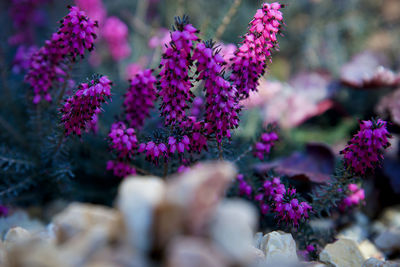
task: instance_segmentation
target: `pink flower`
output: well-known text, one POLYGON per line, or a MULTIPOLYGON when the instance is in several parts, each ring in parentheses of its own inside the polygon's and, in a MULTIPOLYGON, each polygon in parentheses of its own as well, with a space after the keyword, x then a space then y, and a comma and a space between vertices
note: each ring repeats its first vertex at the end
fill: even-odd
POLYGON ((60 110, 62 114, 61 120, 64 125, 65 131, 65 135, 75 134, 79 136, 82 134, 82 131, 87 131, 89 126, 92 121, 94 116, 98 113, 102 103, 106 102, 111 96, 111 81, 105 76, 100 77, 100 78, 93 80, 89 83, 83 83, 79 85, 78 89, 74 95, 65 100, 64 106, 60 110))
POLYGON ((213 48, 214 44, 210 41, 203 43, 198 43, 193 55, 193 60, 196 60, 197 72, 199 75, 197 79, 206 81, 204 85, 206 97, 206 116, 205 121, 207 122, 206 129, 209 134, 214 134, 218 142, 221 143, 223 137, 231 138, 231 130, 238 127, 240 106, 237 101, 236 89, 227 81, 221 76, 222 68, 226 63, 222 57, 213 48))
POLYGON ((140 71, 144 69, 142 64, 140 63, 129 63, 125 69, 125 76, 124 76, 126 80, 130 80, 134 78, 139 72, 140 71))
POLYGON ((387 122, 380 119, 376 120, 360 121, 360 129, 358 133, 354 135, 354 136, 346 147, 339 153, 343 154, 344 162, 345 166, 351 169, 355 174, 364 176, 368 171, 373 171, 375 168, 383 158, 382 149, 385 149, 391 145, 387 139, 391 137, 386 128, 387 122))
POLYGON ((154 107, 154 102, 156 99, 156 78, 152 74, 152 70, 148 69, 143 71, 139 71, 135 76, 130 82, 130 86, 127 92, 123 103, 124 111, 126 115, 126 119, 129 123, 129 126, 136 129, 142 127, 144 123, 145 118, 149 116, 150 109, 154 107))
POLYGON ((189 69, 192 65, 192 56, 193 42, 199 40, 196 35, 197 31, 192 25, 187 23, 187 17, 185 17, 181 20, 180 18, 176 20, 176 30, 171 33, 171 41, 165 50, 160 65, 161 68, 158 92, 162 102, 160 108, 161 114, 165 119, 165 125, 180 123, 186 118, 185 110, 189 108, 188 103, 191 102, 194 96, 190 89, 192 86, 189 76, 189 69))
POLYGON ((235 51, 237 50, 237 46, 234 44, 229 43, 227 44, 220 42, 221 43, 217 43, 217 46, 220 50, 219 54, 223 57, 224 61, 230 66, 231 62, 230 60, 235 56, 235 51))
POLYGON ((268 133, 263 133, 261 136, 260 141, 256 143, 253 150, 254 150, 254 155, 260 159, 261 160, 263 160, 265 156, 269 155, 270 152, 272 147, 274 146, 274 142, 278 140, 278 136, 275 132, 272 132, 268 133))
POLYGON ((36 46, 28 46, 22 45, 18 47, 18 48, 12 64, 13 64, 13 72, 16 73, 21 73, 19 72, 25 71, 29 69, 30 61, 33 55, 38 49, 36 46))
POLYGON ((123 178, 129 175, 133 175, 137 173, 136 172, 135 168, 124 162, 118 161, 113 161, 111 160, 107 162, 107 166, 106 169, 110 171, 113 171, 113 175, 119 177, 123 178))
POLYGON ((66 56, 70 55, 73 60, 79 55, 83 58, 85 50, 93 50, 94 41, 96 37, 95 29, 99 25, 94 21, 88 18, 84 12, 80 10, 76 6, 72 6, 68 15, 64 17, 62 21, 58 32, 53 35, 51 41, 55 44, 56 48, 62 50, 62 54, 66 56))
POLYGON ((130 54, 131 50, 130 46, 128 42, 128 28, 126 24, 116 17, 109 17, 105 22, 103 27, 101 29, 101 33, 104 39, 108 45, 112 58, 117 61, 127 58, 130 54))
POLYGON ((11 0, 11 5, 9 11, 10 16, 12 20, 14 28, 17 32, 12 36, 8 40, 9 44, 14 45, 32 45, 34 40, 34 33, 35 31, 34 26, 43 25, 45 20, 45 14, 43 14, 39 8, 40 7, 50 0, 11 0))
POLYGON ((252 192, 252 187, 244 180, 244 176, 243 174, 239 174, 237 175, 237 179, 239 182, 239 194, 241 195, 245 195, 249 197, 251 196, 252 192))
POLYGON ((111 130, 108 136, 110 143, 110 148, 115 150, 116 154, 119 159, 132 159, 134 156, 138 147, 138 142, 134 128, 129 128, 122 122, 117 122, 112 125, 111 130))
POLYGON ((258 9, 253 19, 250 23, 250 27, 247 34, 244 36, 244 40, 232 59, 232 74, 230 78, 236 87, 241 98, 248 98, 250 91, 257 91, 258 80, 265 72, 266 65, 271 55, 271 51, 277 47, 277 36, 280 30, 282 20, 281 5, 275 2, 271 4, 264 3, 262 9, 258 9))
POLYGON ((74 0, 75 4, 82 10, 92 19, 98 21, 99 24, 102 25, 106 16, 107 12, 101 0, 74 0))
POLYGON ((339 206, 340 210, 344 210, 347 208, 359 205, 360 204, 365 200, 365 193, 363 189, 358 187, 358 185, 356 184, 349 184, 347 189, 347 195, 339 206))
POLYGON ((98 25, 93 21, 84 15, 86 14, 75 7, 69 7, 70 11, 68 15, 64 17, 57 33, 53 33, 51 39, 46 41, 44 46, 32 55, 29 65, 29 71, 25 77, 25 81, 30 84, 34 93, 33 103, 37 104, 43 99, 50 102, 52 98, 50 92, 54 81, 64 82, 65 70, 68 59, 74 60, 79 54, 82 58, 86 49, 90 51, 93 49, 93 43, 95 38, 94 29, 98 25))
POLYGON ((171 39, 171 35, 168 29, 162 28, 160 28, 155 36, 151 37, 148 43, 148 46, 153 49, 158 47, 162 47, 164 53, 167 48, 167 45, 170 43, 171 39))

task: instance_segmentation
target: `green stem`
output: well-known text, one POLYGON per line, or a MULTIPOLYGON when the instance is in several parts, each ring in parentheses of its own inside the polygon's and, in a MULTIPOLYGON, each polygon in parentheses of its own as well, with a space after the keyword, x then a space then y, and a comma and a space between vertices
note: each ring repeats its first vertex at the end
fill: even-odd
POLYGON ((70 81, 72 68, 72 64, 71 62, 68 64, 67 75, 63 84, 62 88, 58 97, 57 98, 56 103, 55 101, 57 107, 58 106, 64 95, 68 84, 69 79, 70 81))
POLYGON ((163 179, 164 178, 166 178, 168 173, 168 162, 164 162, 163 179))

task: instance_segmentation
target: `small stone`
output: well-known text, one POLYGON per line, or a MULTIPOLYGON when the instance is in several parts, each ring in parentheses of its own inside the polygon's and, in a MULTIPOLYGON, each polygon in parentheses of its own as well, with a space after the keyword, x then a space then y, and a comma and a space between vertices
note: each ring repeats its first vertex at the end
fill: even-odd
POLYGON ((396 228, 396 227, 400 228, 400 206, 395 206, 387 208, 382 212, 382 214, 379 219, 379 221, 383 223, 387 228, 396 228))
POLYGON ((369 258, 363 263, 362 267, 400 267, 400 263, 398 263, 390 261, 382 261, 375 258, 369 258))
POLYGON ((344 238, 345 239, 350 239, 355 241, 358 243, 362 242, 364 240, 368 237, 368 232, 366 229, 366 227, 358 225, 352 225, 340 231, 338 235, 335 237, 338 239, 344 238))
POLYGON ((357 267, 361 266, 364 261, 364 259, 359 249, 357 244, 354 240, 346 239, 340 239, 335 242, 331 244, 326 245, 324 249, 319 256, 320 261, 331 265, 335 267, 357 267))
POLYGON ((168 248, 167 257, 166 267, 220 267, 229 266, 227 260, 212 243, 209 242, 200 238, 186 237, 180 237, 173 240, 168 248))
POLYGON ((150 247, 153 241, 150 233, 153 222, 154 210, 164 197, 165 191, 164 181, 157 177, 147 176, 132 176, 125 179, 120 186, 118 196, 118 209, 122 212, 125 224, 128 232, 128 236, 130 244, 141 251, 147 251, 150 247))
POLYGON ((232 163, 219 161, 219 162, 206 163, 193 167, 188 171, 171 178, 167 188, 166 201, 172 205, 180 207, 186 215, 186 227, 189 232, 196 235, 203 233, 206 228, 209 221, 214 212, 217 205, 225 195, 225 192, 231 184, 236 174, 236 169, 232 163))
POLYGON ((367 239, 366 239, 359 244, 359 249, 364 258, 365 259, 372 258, 376 258, 382 260, 384 260, 384 256, 382 252, 378 250, 378 248, 371 242, 367 239))
POLYGON ((30 266, 45 267, 73 267, 67 263, 71 260, 62 256, 62 252, 48 242, 38 239, 33 239, 26 242, 13 246, 9 251, 7 255, 7 259, 9 263, 8 267, 26 267, 30 266))
POLYGON ((77 235, 80 235, 90 230, 94 227, 102 228, 103 232, 107 239, 115 239, 121 228, 121 215, 115 210, 105 207, 96 205, 77 203, 72 203, 62 212, 55 217, 53 221, 57 243, 62 243, 67 241, 77 235))
POLYGON ((378 248, 385 252, 391 253, 400 250, 400 228, 393 228, 385 231, 378 235, 374 241, 374 242, 378 248))
POLYGON ((17 244, 20 244, 26 242, 30 239, 32 238, 32 234, 27 230, 23 228, 19 227, 16 227, 9 229, 4 238, 4 246, 8 249, 17 244))
POLYGON ((215 243, 220 246, 222 250, 234 260, 243 263, 248 262, 254 255, 253 236, 254 230, 257 224, 257 214, 255 208, 249 203, 243 200, 237 199, 235 200, 225 200, 220 203, 211 221, 210 234, 215 243))
POLYGON ((280 231, 274 231, 269 233, 264 236, 261 245, 261 249, 264 253, 266 257, 267 264, 288 263, 292 263, 298 261, 296 250, 296 244, 291 234, 280 231))
POLYGON ((261 232, 257 232, 254 237, 253 241, 253 245, 257 248, 260 249, 261 247, 261 245, 263 237, 263 233, 261 232))
POLYGON ((31 233, 35 233, 36 232, 41 231, 46 227, 39 220, 30 218, 26 212, 22 210, 16 210, 11 214, 5 217, 0 217, 0 233, 2 234, 6 233, 9 229, 17 226, 21 227, 27 230, 31 233))
POLYGON ((305 265, 301 265, 298 267, 327 267, 327 265, 323 263, 315 261, 311 261, 313 262, 306 262, 302 263, 305 265))
POLYGON ((175 175, 169 178, 166 188, 165 198, 157 205, 153 226, 153 249, 161 253, 171 240, 178 235, 206 235, 208 232, 208 228, 219 202, 224 198, 226 190, 230 185, 235 176, 235 169, 233 164, 226 162, 215 162, 213 163, 203 163, 194 167, 183 173, 175 175))

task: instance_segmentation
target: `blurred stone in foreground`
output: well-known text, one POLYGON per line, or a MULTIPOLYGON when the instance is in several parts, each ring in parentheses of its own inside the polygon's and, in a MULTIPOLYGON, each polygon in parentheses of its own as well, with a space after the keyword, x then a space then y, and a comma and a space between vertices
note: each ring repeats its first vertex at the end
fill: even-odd
POLYGON ((220 162, 201 164, 184 173, 164 179, 147 176, 133 176, 124 180, 120 186, 115 208, 79 203, 72 203, 55 216, 47 228, 34 232, 20 227, 10 228, 0 244, 0 266, 13 267, 146 267, 156 266, 177 267, 258 267, 279 266, 283 267, 324 266, 317 262, 311 263, 299 262, 296 253, 296 245, 291 235, 283 232, 272 232, 265 235, 259 232, 256 244, 254 244, 254 233, 257 228, 258 218, 254 206, 243 200, 225 198, 225 193, 236 175, 236 171, 232 163, 220 162))

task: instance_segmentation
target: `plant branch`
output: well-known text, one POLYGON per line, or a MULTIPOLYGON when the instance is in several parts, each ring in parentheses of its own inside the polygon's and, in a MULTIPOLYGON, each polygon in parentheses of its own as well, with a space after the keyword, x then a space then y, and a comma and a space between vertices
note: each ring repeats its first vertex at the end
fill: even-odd
POLYGON ((249 148, 248 148, 236 158, 233 162, 235 163, 239 161, 249 153, 252 152, 253 148, 253 146, 249 146, 249 148))
POLYGON ((25 147, 26 146, 26 142, 23 136, 10 124, 2 117, 0 115, 0 124, 8 133, 9 131, 10 136, 12 137, 19 143, 25 147))
POLYGON ((232 18, 236 13, 242 1, 243 0, 234 0, 234 1, 231 6, 227 13, 223 19, 221 23, 217 29, 215 36, 215 40, 219 40, 221 38, 225 31, 229 23, 231 22, 232 18))

